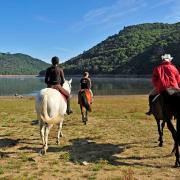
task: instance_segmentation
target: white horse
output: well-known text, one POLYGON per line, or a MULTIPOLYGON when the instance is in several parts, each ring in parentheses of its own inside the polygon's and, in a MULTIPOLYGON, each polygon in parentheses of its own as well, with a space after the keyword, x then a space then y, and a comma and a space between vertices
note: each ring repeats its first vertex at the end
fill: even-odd
MULTIPOLYGON (((64 136, 63 135, 62 132, 62 128, 64 117, 64 116, 66 113, 67 107, 67 103, 65 98, 60 92, 55 89, 49 88, 47 88, 40 90, 36 97, 36 102, 35 106, 37 115, 37 119, 39 120, 40 128, 40 134, 42 141, 43 147, 41 151, 40 152, 45 155, 48 148, 48 135, 50 131, 54 124, 58 124, 59 125, 58 129, 57 140, 57 144, 61 143, 60 142, 60 137, 64 136)), ((63 83, 63 88, 69 92, 70 95, 71 89, 71 85, 72 79, 68 81, 66 79, 64 85, 63 83)))

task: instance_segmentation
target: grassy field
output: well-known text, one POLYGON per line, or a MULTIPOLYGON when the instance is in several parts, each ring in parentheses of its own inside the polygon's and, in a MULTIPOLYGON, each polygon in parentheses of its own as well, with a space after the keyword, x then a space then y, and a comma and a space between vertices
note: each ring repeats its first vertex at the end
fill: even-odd
POLYGON ((77 180, 82 179, 92 180, 96 179, 105 180, 111 179, 116 180, 149 179, 178 180, 180 177, 180 170, 172 167, 174 166, 175 158, 171 153, 173 142, 169 131, 165 126, 164 135, 164 147, 158 147, 158 136, 156 123, 153 117, 149 117, 144 114, 148 110, 147 101, 147 96, 109 96, 105 97, 96 97, 93 106, 93 111, 90 115, 88 123, 85 127, 81 121, 80 112, 76 96, 72 100, 72 106, 74 110, 73 114, 65 117, 65 121, 63 127, 63 135, 60 146, 56 145, 56 140, 57 128, 55 125, 51 130, 49 140, 49 148, 46 156, 40 156, 38 152, 42 146, 39 133, 39 127, 36 120, 36 116, 34 108, 34 97, 23 98, 1 97, 0 100, 0 179, 15 179, 19 180, 28 179, 47 179, 51 180, 56 179, 73 179, 77 180))

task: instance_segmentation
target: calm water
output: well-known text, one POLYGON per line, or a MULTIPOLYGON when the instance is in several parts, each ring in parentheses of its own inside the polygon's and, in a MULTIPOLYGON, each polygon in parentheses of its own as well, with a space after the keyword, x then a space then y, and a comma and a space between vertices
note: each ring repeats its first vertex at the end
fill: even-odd
MULTIPOLYGON (((148 93, 152 88, 151 81, 150 79, 142 78, 92 78, 92 82, 93 86, 92 89, 94 93, 94 95, 121 95, 148 94, 148 93)), ((2 96, 18 94, 26 96, 31 95, 35 96, 37 92, 41 89, 47 87, 44 83, 44 78, 32 77, 0 77, 0 95, 2 96)), ((80 78, 75 77, 77 78, 69 77, 72 78, 72 94, 76 96, 79 88, 79 84, 80 78)))

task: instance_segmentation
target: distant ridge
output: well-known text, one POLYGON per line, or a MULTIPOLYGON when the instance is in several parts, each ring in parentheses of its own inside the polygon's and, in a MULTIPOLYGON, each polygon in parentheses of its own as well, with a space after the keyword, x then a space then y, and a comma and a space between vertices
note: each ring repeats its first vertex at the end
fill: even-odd
POLYGON ((70 74, 81 74, 83 70, 88 70, 91 74, 95 74, 118 75, 116 74, 125 75, 143 75, 152 74, 153 69, 160 61, 160 56, 164 53, 170 53, 174 57, 173 61, 177 66, 180 70, 180 22, 174 24, 154 23, 148 23, 130 26, 126 27, 117 34, 111 36, 106 39, 90 49, 75 57, 65 62, 63 65, 65 73, 70 74))
POLYGON ((31 57, 31 56, 19 53, 14 54, 8 53, 0 53, 0 75, 38 75, 40 71, 44 70, 45 69, 49 66, 49 64, 44 62, 41 60, 31 57))

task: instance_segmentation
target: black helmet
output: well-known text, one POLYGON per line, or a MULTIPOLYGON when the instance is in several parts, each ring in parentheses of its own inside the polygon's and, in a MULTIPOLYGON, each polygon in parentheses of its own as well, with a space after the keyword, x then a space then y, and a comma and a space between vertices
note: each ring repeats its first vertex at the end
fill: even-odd
POLYGON ((59 64, 59 58, 57 56, 53 56, 55 57, 52 57, 51 61, 53 65, 55 65, 59 64))

